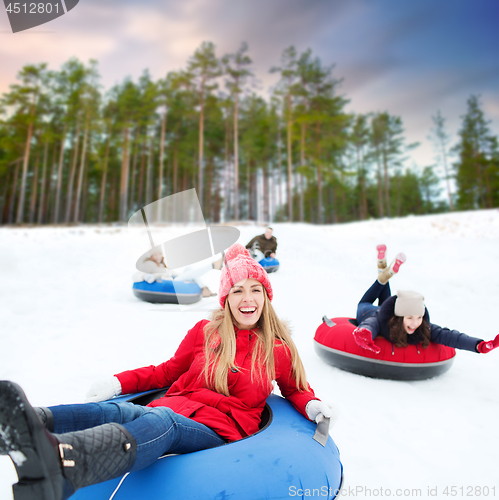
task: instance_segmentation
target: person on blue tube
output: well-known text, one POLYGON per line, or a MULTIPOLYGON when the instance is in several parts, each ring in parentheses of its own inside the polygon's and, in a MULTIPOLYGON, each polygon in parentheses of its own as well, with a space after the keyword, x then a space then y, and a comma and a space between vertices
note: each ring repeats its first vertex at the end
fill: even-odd
POLYGON ((122 476, 153 464, 165 453, 182 454, 215 447, 244 438, 258 431, 263 408, 273 389, 272 380, 276 381, 282 394, 306 418, 317 423, 324 417, 331 417, 331 409, 316 397, 307 381, 304 368, 288 327, 278 317, 272 305, 273 291, 267 274, 261 265, 254 261, 242 245, 236 244, 227 250, 219 288, 219 307, 212 313, 211 318, 199 321, 190 329, 172 358, 156 366, 152 365, 122 372, 93 384, 89 391, 86 404, 59 405, 48 408, 33 408, 18 385, 9 381, 0 381, 0 454, 11 456, 20 481, 13 486, 15 500, 66 500, 80 488, 122 476), (145 406, 111 399, 115 396, 136 393, 167 387, 166 393, 145 406))
POLYGON ((246 247, 250 252, 255 260, 259 261, 266 257, 269 257, 273 259, 276 258, 277 240, 275 236, 273 236, 273 230, 271 227, 267 227, 264 233, 256 236, 249 241, 246 247))

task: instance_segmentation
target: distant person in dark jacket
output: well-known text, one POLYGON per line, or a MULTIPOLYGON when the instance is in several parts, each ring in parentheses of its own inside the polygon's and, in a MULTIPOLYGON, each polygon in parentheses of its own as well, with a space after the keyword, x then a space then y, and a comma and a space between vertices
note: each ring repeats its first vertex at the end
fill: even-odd
POLYGON ((357 314, 357 322, 358 326, 353 333, 355 341, 361 347, 379 353, 380 349, 372 340, 379 335, 398 347, 421 344, 425 349, 431 342, 478 353, 487 353, 499 346, 499 334, 493 340, 489 341, 469 336, 456 330, 441 327, 430 322, 428 311, 424 303, 424 297, 419 293, 412 291, 399 291, 392 297, 388 281, 399 269, 401 264, 406 260, 404 254, 398 254, 390 266, 386 265, 386 245, 378 245, 378 278, 362 297, 358 305, 357 314), (377 298, 379 306, 373 305, 377 298))
POLYGON ((253 238, 246 246, 247 250, 248 248, 252 254, 253 258, 260 260, 266 257, 276 258, 275 257, 277 246, 277 241, 273 234, 273 230, 271 227, 267 227, 264 234, 259 235, 253 238))

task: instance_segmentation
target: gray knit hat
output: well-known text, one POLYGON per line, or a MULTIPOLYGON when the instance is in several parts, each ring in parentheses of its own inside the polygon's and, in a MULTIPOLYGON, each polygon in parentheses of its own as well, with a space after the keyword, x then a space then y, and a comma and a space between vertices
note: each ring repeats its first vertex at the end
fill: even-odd
POLYGON ((394 312, 395 316, 423 316, 425 312, 424 297, 420 294, 416 292, 412 291, 407 291, 401 290, 397 292, 397 298, 395 302, 394 312))

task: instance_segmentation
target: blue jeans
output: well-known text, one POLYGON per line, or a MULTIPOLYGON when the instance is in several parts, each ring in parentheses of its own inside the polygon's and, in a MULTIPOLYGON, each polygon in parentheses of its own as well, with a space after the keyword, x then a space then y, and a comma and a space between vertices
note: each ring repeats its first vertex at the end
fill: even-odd
POLYGON ((191 419, 178 414, 166 407, 147 407, 125 402, 101 402, 50 407, 54 417, 54 433, 59 434, 87 429, 108 423, 117 423, 123 425, 130 433, 137 442, 137 452, 136 459, 131 471, 139 470, 153 463, 157 458, 166 453, 186 453, 214 447, 224 444, 225 440, 207 426, 191 419))
POLYGON ((383 284, 382 285, 377 279, 365 293, 358 304, 356 319, 358 325, 365 319, 373 314, 383 303, 387 299, 391 296, 391 292, 389 283, 383 284), (376 300, 378 298, 378 307, 373 304, 376 300))

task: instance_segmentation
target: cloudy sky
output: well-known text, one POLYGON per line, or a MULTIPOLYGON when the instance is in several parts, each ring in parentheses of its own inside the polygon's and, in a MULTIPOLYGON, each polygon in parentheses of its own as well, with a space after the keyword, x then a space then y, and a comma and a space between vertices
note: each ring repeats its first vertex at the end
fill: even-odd
POLYGON ((402 117, 408 142, 418 141, 422 143, 412 156, 419 167, 433 163, 432 147, 427 139, 432 125, 431 116, 440 110, 447 121, 449 133, 455 134, 460 126, 460 117, 466 112, 466 101, 471 94, 479 94, 493 133, 499 134, 499 0, 177 0, 81 0, 73 10, 56 20, 28 31, 12 34, 4 7, 0 4, 0 93, 5 92, 22 66, 28 63, 47 62, 53 70, 74 55, 85 62, 92 58, 98 60, 105 90, 129 76, 136 78, 147 68, 154 78, 162 77, 169 71, 183 68, 195 49, 204 41, 214 41, 218 55, 236 51, 242 41, 248 42, 254 71, 260 82, 260 92, 265 96, 278 77, 268 70, 278 63, 283 49, 293 44, 300 53, 310 47, 325 65, 335 64, 334 76, 344 79, 339 91, 350 100, 347 110, 356 112, 385 111, 402 117))

